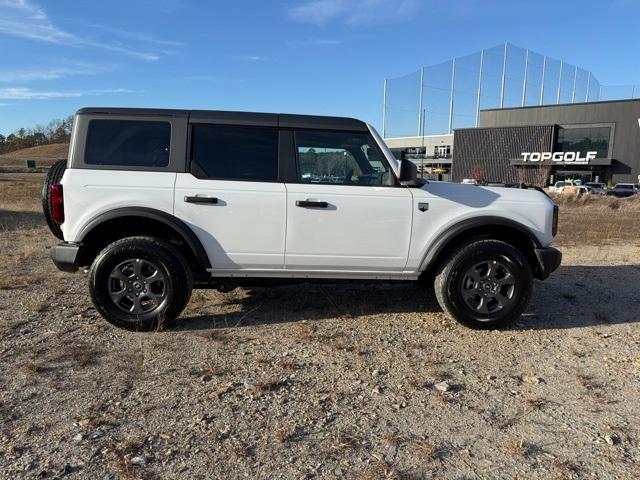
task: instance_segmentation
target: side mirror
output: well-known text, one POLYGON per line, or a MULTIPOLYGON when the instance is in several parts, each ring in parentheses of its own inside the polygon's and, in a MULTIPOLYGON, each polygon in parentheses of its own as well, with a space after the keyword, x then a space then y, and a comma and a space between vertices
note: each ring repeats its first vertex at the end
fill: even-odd
POLYGON ((402 158, 400 166, 400 175, 399 182, 403 185, 414 186, 418 184, 417 179, 417 167, 415 163, 408 159, 402 158))

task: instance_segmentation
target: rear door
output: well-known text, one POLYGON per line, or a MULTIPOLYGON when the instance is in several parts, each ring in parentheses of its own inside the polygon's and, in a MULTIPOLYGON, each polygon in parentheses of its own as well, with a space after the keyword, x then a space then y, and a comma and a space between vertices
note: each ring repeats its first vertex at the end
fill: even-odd
POLYGON ((287 182, 287 222, 285 263, 288 270, 359 272, 401 272, 406 265, 411 233, 412 211, 412 194, 408 188, 397 186, 392 171, 369 133, 313 130, 296 130, 294 135, 297 182, 287 182))
POLYGON ((284 265, 284 254, 286 219, 286 192, 284 184, 278 181, 278 129, 274 126, 249 126, 202 123, 192 125, 190 139, 190 162, 187 173, 177 173, 174 206, 176 216, 187 223, 200 239, 211 261, 214 275, 223 275, 244 270, 261 270, 282 269, 284 265))

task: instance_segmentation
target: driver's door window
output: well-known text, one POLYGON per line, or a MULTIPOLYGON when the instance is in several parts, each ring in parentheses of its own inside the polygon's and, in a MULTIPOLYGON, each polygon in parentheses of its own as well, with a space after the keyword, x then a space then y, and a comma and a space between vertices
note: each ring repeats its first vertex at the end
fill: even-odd
POLYGON ((298 181, 302 183, 356 185, 366 185, 370 186, 391 185, 393 181, 388 167, 384 161, 370 136, 364 133, 309 131, 297 131, 295 135, 297 155, 298 181))

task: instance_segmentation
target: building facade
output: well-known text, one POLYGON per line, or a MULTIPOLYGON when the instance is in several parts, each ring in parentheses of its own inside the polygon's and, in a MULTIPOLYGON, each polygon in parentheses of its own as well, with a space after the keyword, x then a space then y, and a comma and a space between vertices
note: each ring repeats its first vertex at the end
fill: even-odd
POLYGON ((420 177, 430 179, 450 181, 452 163, 454 138, 453 134, 447 134, 445 135, 435 135, 412 137, 407 137, 391 138, 385 139, 386 144, 398 159, 403 158, 409 159, 415 163, 420 177))
POLYGON ((474 178, 490 182, 511 183, 527 182, 541 185, 564 179, 577 179, 615 184, 619 182, 640 183, 640 99, 599 102, 577 103, 543 106, 484 110, 480 112, 479 127, 455 130, 452 166, 452 181, 460 181, 465 178, 474 178))

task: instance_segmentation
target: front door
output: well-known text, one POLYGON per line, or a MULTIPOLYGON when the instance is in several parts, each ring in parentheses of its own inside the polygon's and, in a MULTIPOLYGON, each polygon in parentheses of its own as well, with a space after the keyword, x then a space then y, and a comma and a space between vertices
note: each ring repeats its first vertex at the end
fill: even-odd
POLYGON ((177 173, 174 202, 175 216, 186 222, 200 239, 211 261, 214 275, 224 275, 242 270, 263 270, 282 269, 284 265, 284 254, 286 219, 286 192, 284 184, 278 182, 278 128, 201 124, 192 126, 192 141, 189 173, 177 173))
POLYGON ((291 270, 354 272, 401 272, 406 265, 411 232, 412 212, 412 195, 409 189, 396 185, 390 167, 369 134, 359 133, 302 130, 294 132, 298 182, 287 183, 287 222, 285 268, 291 270))

